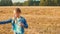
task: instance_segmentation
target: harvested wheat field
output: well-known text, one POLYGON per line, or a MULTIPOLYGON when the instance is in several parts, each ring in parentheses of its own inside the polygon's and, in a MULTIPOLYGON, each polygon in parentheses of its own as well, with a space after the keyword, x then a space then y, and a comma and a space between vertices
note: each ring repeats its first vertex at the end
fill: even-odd
MULTIPOLYGON (((25 29, 25 34, 60 34, 60 7, 37 7, 33 6, 35 7, 30 6, 32 7, 28 6, 30 7, 26 6, 28 7, 24 6, 26 7, 23 6, 18 7, 21 9, 22 13, 21 15, 26 18, 27 22, 29 26, 28 29, 25 29)), ((0 21, 9 19, 10 17, 11 19, 13 12, 12 14, 13 10, 17 7, 11 6, 13 7, 0 7, 0 21)), ((12 28, 10 23, 8 24, 1 24, 0 27, 0 34, 13 34, 13 31, 10 29, 12 28)))

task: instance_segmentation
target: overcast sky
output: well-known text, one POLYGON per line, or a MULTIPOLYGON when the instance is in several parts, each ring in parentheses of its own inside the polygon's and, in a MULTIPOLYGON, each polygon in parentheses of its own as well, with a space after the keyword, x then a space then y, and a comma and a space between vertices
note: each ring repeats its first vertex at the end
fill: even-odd
POLYGON ((28 0, 12 0, 13 4, 15 2, 23 2, 28 0))

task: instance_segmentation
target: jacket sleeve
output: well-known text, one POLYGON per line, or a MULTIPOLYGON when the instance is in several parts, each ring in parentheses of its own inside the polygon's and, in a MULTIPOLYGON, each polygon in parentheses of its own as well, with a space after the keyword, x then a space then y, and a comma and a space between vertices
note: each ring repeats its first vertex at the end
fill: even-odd
POLYGON ((4 24, 11 23, 12 20, 11 19, 4 21, 0 21, 0 24, 4 24))
POLYGON ((28 28, 28 25, 25 18, 24 20, 23 18, 24 28, 28 28))

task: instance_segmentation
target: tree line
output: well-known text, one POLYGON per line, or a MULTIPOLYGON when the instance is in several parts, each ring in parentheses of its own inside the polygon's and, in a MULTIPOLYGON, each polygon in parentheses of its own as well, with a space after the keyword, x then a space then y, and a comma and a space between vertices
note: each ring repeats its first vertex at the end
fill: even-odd
POLYGON ((23 3, 17 2, 13 3, 12 0, 1 0, 0 2, 0 6, 60 6, 60 0, 46 0, 34 1, 29 1, 31 0, 26 1, 23 3))

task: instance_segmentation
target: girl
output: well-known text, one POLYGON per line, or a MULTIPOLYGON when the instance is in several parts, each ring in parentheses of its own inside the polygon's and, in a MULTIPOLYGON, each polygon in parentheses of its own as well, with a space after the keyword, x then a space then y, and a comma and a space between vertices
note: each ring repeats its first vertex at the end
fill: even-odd
POLYGON ((16 8, 13 13, 14 13, 13 19, 12 17, 11 19, 4 21, 0 21, 0 24, 4 24, 11 23, 12 24, 12 28, 14 32, 14 34, 24 34, 24 28, 28 28, 28 25, 24 17, 20 16, 21 14, 21 10, 18 8, 16 8))

